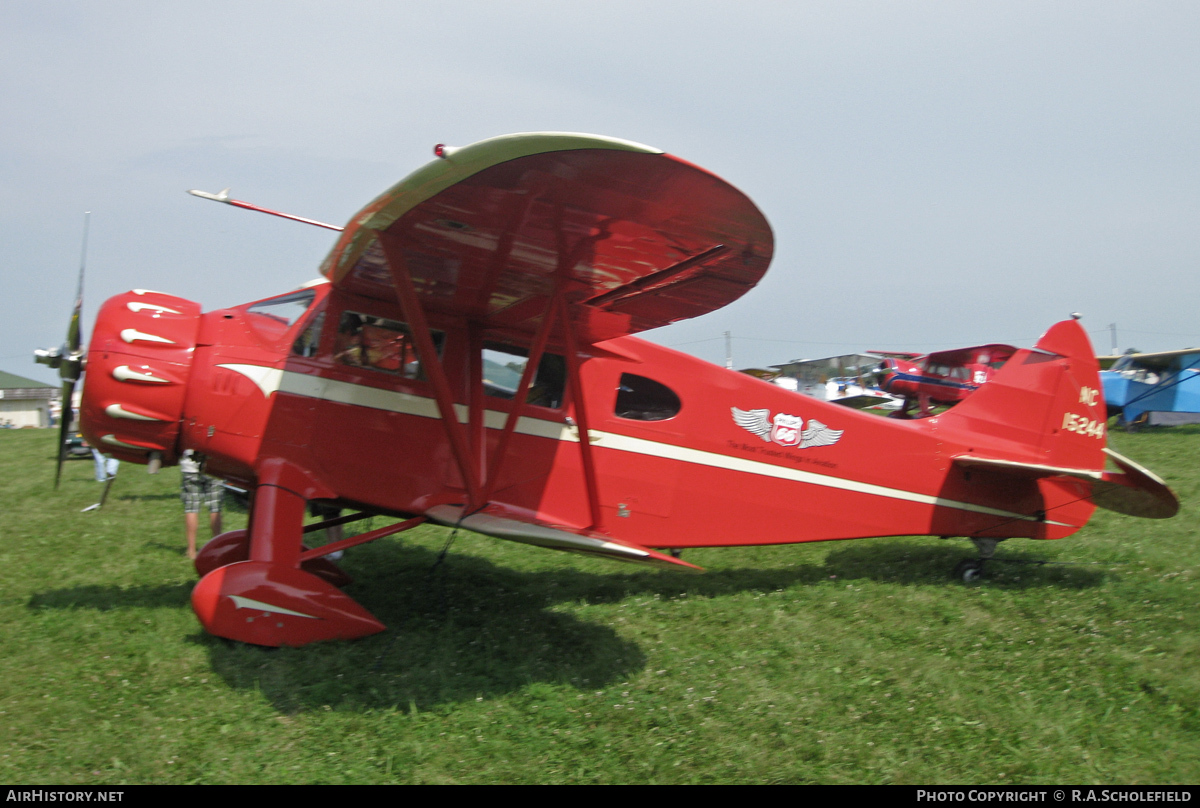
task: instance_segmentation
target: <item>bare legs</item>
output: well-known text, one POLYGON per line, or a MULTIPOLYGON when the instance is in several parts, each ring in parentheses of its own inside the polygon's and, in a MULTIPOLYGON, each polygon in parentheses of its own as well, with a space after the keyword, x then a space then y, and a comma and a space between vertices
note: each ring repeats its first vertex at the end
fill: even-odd
MULTIPOLYGON (((194 560, 197 554, 196 543, 199 519, 199 513, 185 513, 185 527, 187 546, 187 558, 194 560)), ((221 533, 221 512, 210 512, 210 527, 213 538, 221 533)))

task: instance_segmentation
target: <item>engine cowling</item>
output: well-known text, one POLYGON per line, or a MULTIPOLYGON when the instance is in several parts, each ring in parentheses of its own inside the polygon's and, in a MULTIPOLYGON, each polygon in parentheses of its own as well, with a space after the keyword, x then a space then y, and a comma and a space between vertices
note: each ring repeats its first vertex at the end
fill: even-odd
POLYGON ((888 357, 884 359, 876 372, 877 383, 881 390, 895 396, 906 398, 916 398, 920 392, 920 385, 918 379, 923 372, 921 367, 906 360, 900 360, 888 357))
POLYGON ((168 465, 177 461, 177 441, 200 322, 201 305, 175 296, 146 290, 135 290, 110 298, 100 309, 87 356, 85 384, 80 416, 82 432, 90 444, 118 458, 138 463, 149 463, 156 454, 168 465))

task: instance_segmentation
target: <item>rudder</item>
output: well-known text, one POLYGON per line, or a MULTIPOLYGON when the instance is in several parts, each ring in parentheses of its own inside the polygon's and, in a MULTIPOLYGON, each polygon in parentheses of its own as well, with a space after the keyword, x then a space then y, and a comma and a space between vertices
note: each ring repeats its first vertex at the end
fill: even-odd
POLYGON ((1021 349, 983 386, 960 404, 938 418, 946 428, 967 430, 986 439, 980 448, 1001 458, 1074 469, 1098 471, 1104 469, 1107 419, 1098 366, 1090 340, 1078 321, 1072 319, 1055 324, 1041 337, 1033 349, 1021 349))

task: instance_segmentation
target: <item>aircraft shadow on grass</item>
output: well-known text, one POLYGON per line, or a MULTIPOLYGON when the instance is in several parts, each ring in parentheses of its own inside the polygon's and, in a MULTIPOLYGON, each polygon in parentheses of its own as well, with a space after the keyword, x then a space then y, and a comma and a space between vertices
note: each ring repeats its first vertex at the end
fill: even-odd
MULTIPOLYGON (((799 585, 860 578, 902 583, 929 584, 947 580, 946 567, 961 555, 962 548, 917 546, 895 541, 851 546, 831 552, 823 563, 764 570, 740 568, 702 574, 643 572, 613 575, 563 569, 521 573, 472 555, 453 554, 434 569, 437 552, 422 547, 364 546, 347 557, 346 569, 357 579, 349 590, 389 627, 385 633, 348 642, 319 643, 300 648, 267 649, 223 640, 198 631, 190 640, 207 648, 214 671, 237 689, 258 689, 283 714, 321 709, 354 710, 376 709, 427 710, 516 691, 536 682, 561 683, 582 689, 601 688, 624 680, 647 664, 645 651, 611 627, 554 609, 557 604, 607 605, 635 596, 716 598, 748 591, 772 591, 799 585)), ((188 608, 192 584, 136 587, 88 586, 42 592, 30 600, 29 608, 87 608, 105 610, 132 607, 188 608)), ((1005 587, 1051 585, 1078 588, 1096 585, 1101 574, 1078 567, 1020 567, 1017 577, 1005 569, 998 582, 1005 587)))
POLYGON ((635 595, 714 597, 746 590, 778 588, 821 577, 808 569, 722 572, 701 575, 642 572, 614 575, 562 569, 522 573, 474 556, 455 554, 434 570, 436 551, 409 547, 402 553, 367 545, 346 568, 357 579, 350 589, 389 628, 384 633, 347 643, 322 643, 295 649, 268 650, 197 635, 195 640, 210 649, 215 671, 235 687, 258 689, 283 713, 317 709, 427 709, 517 691, 535 682, 559 683, 583 689, 599 688, 623 681, 647 665, 647 656, 637 642, 625 638, 611 626, 555 609, 557 604, 613 604, 635 595))
POLYGON ((178 492, 172 492, 170 493, 144 494, 122 494, 115 498, 121 501, 130 502, 142 502, 168 500, 178 500, 180 496, 178 492))
POLYGON ((126 608, 181 608, 188 605, 192 583, 156 586, 137 586, 125 588, 108 585, 89 585, 53 590, 35 594, 26 605, 34 610, 53 609, 91 609, 102 611, 126 608))
MULTIPOLYGON (((954 580, 948 574, 957 562, 974 554, 960 542, 948 542, 943 546, 918 545, 904 540, 882 540, 846 543, 829 553, 825 560, 825 571, 844 579, 867 579, 905 584, 927 584, 945 581, 952 586, 954 580)), ((1039 553, 1037 547, 1024 542, 1024 547, 1001 544, 994 559, 986 562, 986 584, 992 587, 1011 590, 1051 587, 1082 589, 1098 586, 1106 576, 1101 565, 1088 562, 1057 562, 1039 553)))

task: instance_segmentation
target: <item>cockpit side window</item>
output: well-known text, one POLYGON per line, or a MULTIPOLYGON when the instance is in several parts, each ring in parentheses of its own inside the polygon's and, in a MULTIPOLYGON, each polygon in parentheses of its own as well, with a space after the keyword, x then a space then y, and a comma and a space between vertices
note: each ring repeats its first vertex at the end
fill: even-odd
POLYGON ((246 310, 250 314, 271 319, 286 328, 295 323, 308 309, 315 298, 315 292, 311 290, 304 290, 292 294, 253 304, 246 310))
POLYGON ((308 310, 315 298, 315 291, 309 289, 253 304, 246 309, 247 314, 245 321, 258 337, 272 343, 282 337, 290 327, 296 323, 308 310))
MULTIPOLYGON (((529 352, 526 348, 494 342, 485 342, 483 353, 484 393, 489 396, 510 400, 514 398, 527 364, 529 352)), ((562 407, 566 381, 566 367, 564 357, 548 352, 543 352, 537 371, 526 397, 526 404, 555 409, 562 407)))
POLYGON ((682 405, 678 395, 668 387, 652 379, 634 374, 624 373, 620 378, 614 413, 618 417, 632 420, 649 421, 658 421, 672 418, 679 413, 682 405))
MULTIPOLYGON (((335 341, 334 356, 337 361, 343 364, 385 372, 411 379, 425 379, 409 327, 404 323, 353 311, 344 311, 341 316, 335 341)), ((430 330, 436 350, 440 357, 445 336, 443 331, 430 330)))

